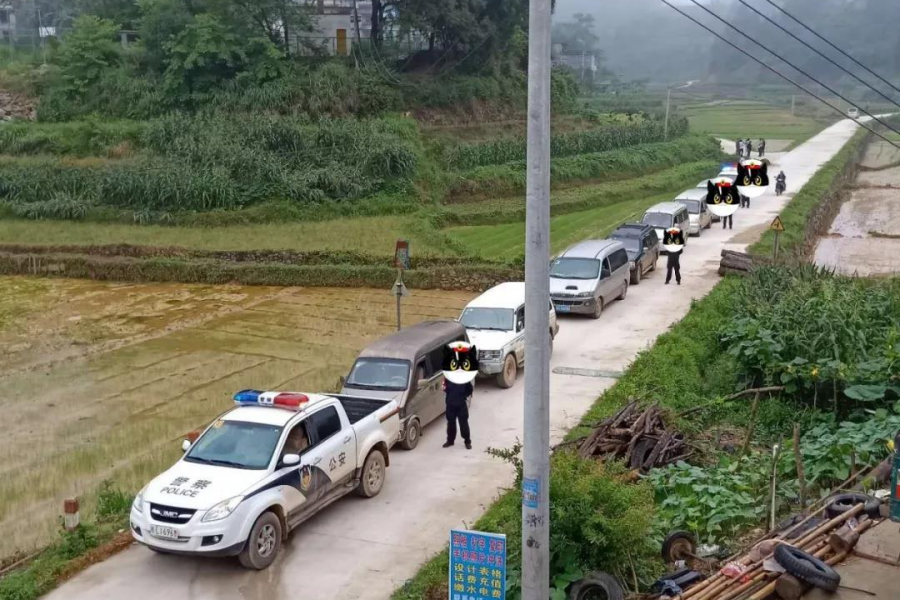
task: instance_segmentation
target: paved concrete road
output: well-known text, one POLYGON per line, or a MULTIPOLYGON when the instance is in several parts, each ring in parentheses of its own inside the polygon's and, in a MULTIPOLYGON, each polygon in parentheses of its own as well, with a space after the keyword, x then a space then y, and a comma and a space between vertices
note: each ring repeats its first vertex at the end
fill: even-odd
MULTIPOLYGON (((499 390, 490 382, 478 383, 471 413, 474 449, 467 452, 461 444, 443 450, 443 423, 437 422, 428 427, 418 448, 412 452, 394 451, 385 490, 375 499, 347 498, 321 513, 293 535, 278 562, 265 572, 247 572, 231 560, 204 560, 158 555, 136 546, 86 571, 48 596, 55 600, 136 600, 231 599, 382 600, 416 572, 418 566, 444 547, 451 527, 471 525, 499 493, 513 481, 512 467, 485 454, 485 447, 509 447, 522 433, 523 376, 511 390, 499 390)), ((726 231, 717 224, 689 242, 682 260, 683 285, 663 285, 665 259, 660 261, 658 270, 629 291, 626 301, 613 303, 598 320, 563 318, 552 359, 552 368, 620 371, 689 310, 691 300, 706 295, 718 280, 716 271, 723 244, 742 247, 741 237, 767 226, 789 197, 763 197, 734 217, 734 230, 726 231)), ((553 374, 551 380, 552 438, 557 441, 614 380, 583 375, 553 374)), ((796 190, 851 137, 857 125, 844 120, 781 158, 791 192, 796 190)))

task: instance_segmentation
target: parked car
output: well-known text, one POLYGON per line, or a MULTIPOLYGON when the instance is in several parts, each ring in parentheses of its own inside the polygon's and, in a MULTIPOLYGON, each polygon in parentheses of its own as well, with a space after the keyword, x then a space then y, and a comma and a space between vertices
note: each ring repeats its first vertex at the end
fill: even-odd
POLYGON ((444 347, 454 341, 469 341, 464 326, 454 321, 426 321, 401 330, 371 343, 360 352, 349 373, 343 380, 341 394, 350 395, 360 395, 396 401, 400 409, 401 429, 400 444, 403 449, 411 450, 417 446, 423 428, 445 412, 445 402, 443 388, 444 379, 442 368, 444 347))
MULTIPOLYGON (((678 198, 686 197, 684 198, 691 197, 691 194, 696 193, 701 200, 705 201, 708 190, 707 185, 709 180, 703 180, 696 188, 692 188, 681 193, 678 198), (702 189, 702 194, 698 191, 702 189)), ((721 217, 711 213, 712 222, 720 222, 721 217)))
POLYGON ((570 313, 586 314, 595 319, 599 318, 604 307, 617 298, 624 299, 627 294, 630 276, 630 265, 627 253, 622 242, 615 240, 587 240, 569 248, 551 262, 550 271, 550 295, 557 312, 561 314, 570 313))
POLYGON ((630 262, 630 285, 638 285, 645 273, 655 270, 660 252, 660 241, 655 230, 652 226, 641 223, 625 223, 618 228, 610 235, 610 239, 614 239, 623 243, 630 262))
MULTIPOLYGON (((481 375, 495 377, 498 387, 509 388, 515 384, 518 369, 525 365, 525 282, 506 282, 491 288, 473 300, 463 309, 459 321, 465 328, 470 342, 475 345, 478 351, 479 371, 481 375)), ((551 347, 559 328, 552 301, 549 305, 549 332, 551 347)))
POLYGON ((677 197, 675 201, 684 205, 688 210, 690 222, 689 234, 700 236, 703 229, 710 229, 713 219, 713 215, 708 209, 706 202, 707 191, 703 190, 688 190, 677 197))
MULTIPOLYGON (((664 235, 664 231, 673 227, 677 227, 684 232, 688 232, 690 227, 690 217, 687 209, 683 204, 676 202, 663 202, 655 205, 645 212, 642 219, 642 223, 652 226, 656 231, 658 237, 661 241, 664 235)), ((689 238, 685 237, 685 247, 689 238)), ((666 253, 664 247, 661 252, 666 253)))
POLYGON ((202 556, 238 556, 244 567, 260 570, 271 565, 291 530, 354 489, 360 496, 373 497, 383 489, 390 448, 400 435, 399 408, 392 400, 283 392, 245 390, 234 395, 236 406, 216 419, 195 442, 183 441, 184 455, 170 468, 155 478, 135 496, 130 514, 130 527, 135 540, 158 552, 202 556))

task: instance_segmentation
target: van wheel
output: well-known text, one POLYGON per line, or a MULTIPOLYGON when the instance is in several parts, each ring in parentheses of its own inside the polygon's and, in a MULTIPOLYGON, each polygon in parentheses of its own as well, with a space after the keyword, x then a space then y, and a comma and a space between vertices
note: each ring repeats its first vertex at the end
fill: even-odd
POLYGON ((635 268, 631 275, 631 285, 639 285, 641 278, 641 274, 642 268, 639 263, 635 265, 635 268))
POLYGON ((384 484, 386 467, 384 455, 379 450, 374 450, 369 453, 366 459, 362 470, 360 482, 356 490, 357 495, 362 497, 369 498, 376 496, 381 490, 384 484))
POLYGON ((621 294, 618 298, 620 301, 625 299, 627 295, 629 285, 627 280, 625 280, 623 289, 621 294))
POLYGON ((658 251, 653 261, 651 263, 650 271, 655 271, 657 267, 657 262, 659 261, 660 255, 658 251))
POLYGON ((602 297, 596 299, 594 310, 590 315, 592 319, 599 319, 602 313, 603 309, 603 301, 602 297))
POLYGON ((272 512, 265 512, 257 520, 253 527, 243 550, 239 555, 240 564, 248 569, 261 570, 265 569, 273 563, 279 551, 282 540, 282 526, 278 517, 272 512))
POLYGON ((518 367, 516 359, 513 354, 508 354, 504 361, 503 370, 497 375, 496 379, 497 385, 501 388, 506 389, 510 388, 515 384, 518 367))
POLYGON ((414 419, 407 428, 406 434, 400 445, 405 450, 413 450, 419 443, 421 431, 421 426, 418 420, 414 419))

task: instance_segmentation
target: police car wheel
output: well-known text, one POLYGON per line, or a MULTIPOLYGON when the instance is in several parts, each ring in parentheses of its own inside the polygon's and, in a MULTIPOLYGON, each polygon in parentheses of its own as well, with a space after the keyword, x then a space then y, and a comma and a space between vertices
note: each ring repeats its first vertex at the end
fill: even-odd
POLYGON ((414 419, 407 428, 406 434, 400 445, 404 450, 413 450, 419 443, 421 428, 419 421, 414 419))
POLYGON ((383 486, 385 477, 385 461, 384 456, 379 450, 372 450, 365 460, 361 476, 360 482, 356 490, 357 494, 363 497, 368 498, 376 496, 381 490, 383 486))
POLYGON ((239 561, 245 568, 257 570, 264 570, 273 563, 280 549, 282 538, 282 527, 280 519, 273 512, 266 512, 259 517, 253 527, 243 550, 239 556, 239 561))

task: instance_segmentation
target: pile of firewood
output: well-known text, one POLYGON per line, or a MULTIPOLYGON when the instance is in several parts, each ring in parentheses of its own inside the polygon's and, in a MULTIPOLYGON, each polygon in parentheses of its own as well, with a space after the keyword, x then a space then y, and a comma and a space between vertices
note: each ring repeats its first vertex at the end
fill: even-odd
POLYGON ((633 401, 617 413, 594 426, 591 433, 575 443, 579 456, 585 458, 606 456, 623 459, 630 468, 645 471, 683 459, 691 453, 686 443, 683 434, 668 429, 662 418, 662 412, 658 405, 654 404, 643 410, 639 407, 637 401, 633 401))
POLYGON ((721 252, 721 259, 718 274, 722 276, 730 274, 745 275, 752 271, 754 266, 754 257, 748 254, 724 249, 721 252))

